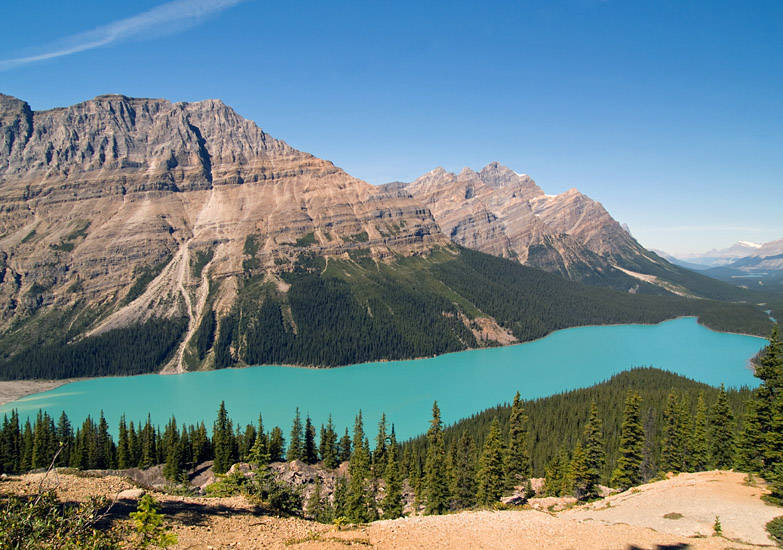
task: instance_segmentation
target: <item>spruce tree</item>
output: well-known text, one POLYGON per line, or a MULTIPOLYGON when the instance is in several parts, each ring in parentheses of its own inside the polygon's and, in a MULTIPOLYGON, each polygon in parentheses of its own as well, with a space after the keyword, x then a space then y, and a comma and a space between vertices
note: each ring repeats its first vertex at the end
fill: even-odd
POLYGON ((270 433, 268 449, 270 458, 270 462, 280 462, 283 460, 285 449, 285 441, 281 429, 277 426, 275 426, 270 433))
POLYGON ((316 464, 318 461, 318 457, 315 440, 315 429, 312 423, 309 414, 306 419, 304 434, 304 440, 302 452, 302 460, 308 464, 316 464))
POLYGON ((491 504, 498 501, 502 496, 505 486, 505 471, 504 450, 497 416, 492 421, 482 452, 479 462, 477 477, 478 488, 477 493, 477 499, 480 504, 491 504))
POLYGON ((567 480, 569 477, 569 463, 570 459, 566 450, 563 449, 554 455, 547 465, 545 472, 545 494, 552 496, 564 496, 567 491, 570 491, 570 487, 567 487, 567 480))
POLYGON ((733 466, 734 454, 734 417, 728 402, 727 394, 723 385, 721 385, 720 393, 716 402, 710 410, 710 423, 709 430, 711 453, 711 462, 714 467, 720 469, 729 469, 733 466))
POLYGON ((519 392, 516 392, 510 412, 508 442, 506 460, 506 484, 508 488, 513 488, 524 483, 530 476, 531 472, 530 455, 528 449, 528 419, 519 392))
POLYGON ((349 471, 350 476, 346 500, 346 517, 354 523, 368 522, 371 516, 368 504, 367 484, 370 472, 370 458, 364 445, 364 433, 361 409, 355 420, 353 443, 353 451, 350 458, 349 471))
POLYGON ((703 392, 700 392, 697 401, 690 441, 690 454, 688 458, 689 470, 694 471, 703 471, 707 469, 709 465, 709 454, 707 416, 707 408, 704 399, 703 392))
POLYGON ((446 472, 446 455, 443 437, 440 411, 435 401, 432 410, 432 419, 426 436, 427 440, 427 450, 424 473, 425 497, 426 501, 425 514, 442 514, 448 510, 449 499, 448 480, 446 472))
POLYGON ((68 466, 70 463, 70 454, 72 451, 74 443, 74 435, 72 426, 64 410, 60 416, 56 430, 56 438, 60 445, 60 455, 58 456, 57 463, 58 466, 68 466))
POLYGON ((641 480, 641 472, 642 454, 644 442, 644 432, 641 421, 641 397, 636 391, 629 391, 625 400, 618 453, 619 457, 611 481, 612 485, 623 490, 639 484, 641 480))
POLYGON ((324 429, 322 437, 322 458, 326 467, 330 469, 333 469, 339 466, 338 454, 337 435, 335 431, 331 414, 330 413, 328 420, 327 427, 324 429))
POLYGON ((348 518, 347 498, 348 492, 348 484, 344 476, 341 475, 336 478, 333 501, 334 514, 335 518, 348 518))
POLYGON ((658 471, 656 456, 656 420, 654 408, 648 408, 647 415, 644 426, 644 445, 642 453, 642 461, 640 467, 641 481, 646 482, 653 478, 657 475, 658 471))
POLYGON ((661 466, 663 470, 677 473, 684 470, 684 455, 682 451, 682 442, 686 436, 681 431, 683 423, 680 417, 681 409, 679 405, 677 396, 673 390, 669 394, 663 416, 661 459, 661 466))
POLYGON ((378 432, 376 438, 376 444, 372 459, 374 465, 379 473, 382 473, 385 469, 385 459, 387 443, 387 422, 385 413, 383 413, 378 425, 378 432))
POLYGON ((213 469, 215 473, 221 474, 227 472, 232 465, 233 443, 232 445, 233 433, 232 422, 229 420, 224 401, 221 401, 216 419, 213 426, 213 433, 212 442, 214 450, 214 460, 213 469))
POLYGON ((126 469, 131 467, 130 450, 128 432, 125 417, 125 415, 121 415, 119 423, 119 433, 117 449, 117 465, 118 469, 126 469))
POLYGON ((250 450, 249 455, 249 460, 259 468, 267 466, 271 460, 267 438, 264 432, 263 423, 261 415, 259 413, 257 433, 253 446, 250 450))
POLYGON ((383 514, 383 519, 395 519, 403 516, 402 484, 402 480, 400 474, 400 466, 398 460, 398 455, 399 451, 393 429, 393 427, 389 444, 387 447, 384 474, 385 491, 384 498, 382 502, 383 514))
POLYGON ((454 451, 453 461, 454 473, 452 489, 452 495, 454 504, 457 509, 470 508, 476 504, 476 495, 477 491, 476 482, 476 449, 474 440, 466 430, 460 437, 454 451))
POLYGON ((352 453, 352 444, 351 439, 349 435, 348 428, 345 428, 344 434, 340 440, 338 448, 338 459, 339 463, 349 461, 352 453))
POLYGON ((598 496, 598 488, 597 486, 601 479, 601 473, 605 464, 606 456, 606 452, 604 446, 602 430, 602 423, 598 415, 598 410, 595 401, 591 401, 590 414, 589 419, 584 431, 584 444, 585 464, 587 476, 586 481, 586 494, 584 498, 594 498, 598 496))
POLYGON ((586 450, 580 442, 574 448, 569 466, 568 476, 564 482, 565 487, 570 487, 574 497, 581 501, 589 499, 595 493, 595 489, 593 481, 593 474, 589 465, 589 461, 586 450))
POLYGON ((297 407, 292 425, 287 453, 286 454, 286 460, 289 462, 295 460, 299 460, 303 458, 303 448, 302 444, 303 434, 303 428, 299 408, 297 407))
POLYGON ((101 409, 96 438, 97 457, 94 468, 105 469, 112 468, 114 464, 114 445, 108 431, 108 424, 105 418, 101 409))

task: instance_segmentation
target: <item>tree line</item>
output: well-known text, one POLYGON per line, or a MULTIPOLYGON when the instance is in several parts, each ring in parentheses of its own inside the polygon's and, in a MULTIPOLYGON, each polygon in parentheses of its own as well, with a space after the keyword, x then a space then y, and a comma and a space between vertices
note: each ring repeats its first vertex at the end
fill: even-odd
POLYGON ((56 465, 83 469, 142 468, 164 463, 164 475, 174 483, 185 481, 188 472, 203 461, 212 460, 215 473, 226 473, 235 462, 249 462, 263 469, 273 462, 298 460, 332 469, 348 461, 348 476, 339 477, 332 498, 323 496, 319 485, 306 506, 317 519, 344 517, 356 523, 400 516, 405 508, 404 492, 413 492, 416 507, 430 514, 493 504, 510 493, 532 495, 531 477, 544 474, 547 495, 572 495, 583 501, 598 497, 600 484, 625 489, 657 477, 663 473, 734 468, 763 475, 770 482, 774 498, 783 499, 783 348, 775 331, 768 346, 759 358, 756 373, 762 385, 755 390, 728 391, 710 387, 655 369, 637 369, 590 388, 525 403, 517 392, 511 404, 481 413, 445 429, 436 401, 426 434, 399 445, 393 426, 382 415, 373 446, 367 437, 361 411, 356 415, 352 435, 347 428, 340 435, 331 418, 319 428, 297 409, 286 439, 278 426, 266 431, 262 419, 243 428, 233 423, 223 402, 209 434, 204 423, 180 427, 173 417, 162 430, 153 426, 150 420, 136 424, 120 419, 116 443, 102 414, 96 422, 89 417, 75 431, 64 412, 56 422, 43 411, 21 427, 17 411, 5 416, 0 433, 0 468, 10 473, 56 465), (578 426, 575 435, 557 412, 581 402, 586 409, 584 417, 572 407, 578 426), (536 464, 537 449, 551 439, 560 441, 560 448, 547 454, 541 466, 536 464), (607 404, 619 403, 615 416, 604 414, 607 404), (651 401, 649 396, 665 394, 665 399, 651 401))

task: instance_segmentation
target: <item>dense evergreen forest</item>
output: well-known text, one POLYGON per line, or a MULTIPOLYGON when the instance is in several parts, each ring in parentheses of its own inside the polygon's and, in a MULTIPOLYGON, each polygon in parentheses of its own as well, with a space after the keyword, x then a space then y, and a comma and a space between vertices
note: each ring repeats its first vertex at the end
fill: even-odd
POLYGON ((152 319, 144 324, 116 329, 72 343, 60 338, 40 346, 32 346, 20 353, 4 359, 0 357, 0 379, 7 380, 36 378, 53 379, 143 374, 158 370, 172 355, 187 327, 187 319, 152 319))
MULTIPOLYGON (((653 368, 636 368, 618 374, 597 385, 524 402, 531 442, 530 451, 531 474, 535 477, 544 477, 549 461, 563 451, 573 449, 581 437, 583 428, 589 418, 591 403, 595 403, 603 424, 606 460, 601 472, 602 480, 607 484, 617 459, 623 415, 623 406, 629 392, 635 392, 640 398, 640 413, 646 438, 650 440, 645 457, 649 465, 648 475, 658 475, 665 416, 671 395, 684 422, 695 416, 700 395, 707 408, 714 407, 722 390, 666 371, 653 368)), ((465 434, 474 440, 477 449, 482 448, 491 424, 496 420, 501 433, 508 433, 512 404, 504 404, 478 413, 443 429, 447 449, 454 449, 465 434)), ((731 426, 733 433, 739 434, 742 426, 745 404, 752 394, 751 389, 728 389, 725 393, 733 418, 731 426)), ((427 445, 426 437, 422 436, 402 444, 403 452, 423 456, 427 445)), ((685 425, 683 437, 687 439, 693 431, 685 425)))
MULTIPOLYGON (((213 354, 215 368, 247 364, 285 364, 335 366, 376 360, 424 357, 497 343, 475 339, 476 318, 490 316, 521 341, 536 339, 558 329, 589 324, 654 323, 682 315, 695 315, 710 328, 765 335, 771 325, 767 316, 754 305, 626 293, 576 283, 515 262, 459 247, 438 248, 428 255, 377 262, 365 250, 353 251, 350 259, 325 258, 302 253, 289 270, 278 274, 288 286, 286 292, 262 276, 242 278, 237 302, 231 311, 219 320, 211 309, 204 315, 190 344, 196 366, 213 354)), ((31 318, 29 330, 14 329, 0 337, 0 379, 51 378, 140 374, 160 369, 175 350, 187 328, 186 319, 155 320, 81 339, 79 335, 99 313, 79 311, 45 319, 31 318)))
POLYGON ((470 328, 475 318, 489 315, 521 341, 533 340, 558 329, 589 324, 654 323, 682 315, 695 315, 710 328, 766 335, 771 325, 766 315, 754 306, 668 296, 637 295, 584 285, 511 261, 467 249, 443 250, 426 257, 404 258, 391 263, 376 263, 367 256, 356 256, 352 261, 314 257, 301 257, 293 271, 281 274, 290 287, 284 295, 273 285, 258 279, 246 279, 235 310, 221 321, 215 346, 216 368, 237 364, 294 364, 333 366, 383 359, 404 359, 452 352, 480 345, 470 328))
MULTIPOLYGON (((771 483, 773 500, 783 498, 783 455, 779 442, 783 434, 783 348, 774 330, 769 345, 758 359, 756 375, 763 381, 758 390, 714 388, 658 369, 641 368, 621 373, 596 386, 524 402, 516 394, 511 404, 500 405, 444 428, 435 402, 426 434, 399 445, 392 424, 383 416, 373 445, 365 434, 361 410, 356 417, 351 438, 347 426, 342 433, 330 420, 319 428, 297 411, 286 437, 281 427, 267 428, 260 414, 257 423, 241 426, 232 422, 223 402, 210 429, 203 423, 181 427, 173 417, 163 429, 153 425, 150 418, 138 423, 120 420, 116 442, 102 413, 96 421, 89 417, 75 430, 65 412, 56 420, 42 412, 22 425, 17 411, 5 416, 0 429, 0 469, 11 474, 53 465, 83 469, 144 468, 164 463, 163 473, 173 484, 186 482, 189 471, 206 460, 212 460, 215 473, 226 473, 236 461, 250 462, 267 473, 257 479, 269 480, 267 466, 272 462, 299 460, 333 470, 347 460, 349 476, 340 478, 331 499, 318 490, 307 507, 312 518, 329 521, 338 516, 356 522, 402 516, 404 481, 414 491, 417 504, 430 514, 497 503, 502 496, 521 490, 525 499, 532 494, 530 478, 545 475, 545 493, 555 495, 573 495, 582 500, 596 498, 599 484, 625 489, 669 472, 735 468, 761 474, 771 483)), ((235 473, 218 481, 208 494, 224 494, 235 490, 252 491, 253 481, 235 473)), ((283 492, 295 501, 296 491, 287 487, 283 492)))

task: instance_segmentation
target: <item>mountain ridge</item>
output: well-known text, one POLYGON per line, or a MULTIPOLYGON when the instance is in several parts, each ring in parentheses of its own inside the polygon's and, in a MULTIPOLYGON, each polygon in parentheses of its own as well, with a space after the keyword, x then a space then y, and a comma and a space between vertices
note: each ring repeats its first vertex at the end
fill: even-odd
MULTIPOLYGON (((584 288, 543 272, 470 251, 444 233, 429 207, 410 193, 406 184, 375 187, 310 154, 302 152, 271 136, 218 100, 184 103, 107 94, 69 107, 34 112, 24 100, 0 96, 0 332, 0 378, 52 378, 220 368, 233 365, 278 363, 329 366, 372 360, 417 357, 535 338, 561 327, 608 322, 653 322, 688 313, 703 316, 714 326, 763 333, 769 320, 749 307, 675 300, 641 301, 628 294, 584 288)), ((638 277, 615 271, 605 278, 592 265, 620 256, 624 249, 612 241, 615 232, 632 247, 636 241, 598 204, 574 190, 557 196, 568 205, 553 215, 549 198, 531 179, 494 163, 478 173, 466 169, 460 176, 465 189, 489 197, 532 197, 534 206, 517 199, 506 213, 522 236, 539 239, 531 254, 554 263, 567 253, 586 261, 584 281, 615 288, 617 278, 654 293, 672 294, 638 277), (593 231, 584 212, 598 212, 606 222, 606 232, 593 231), (559 233, 535 224, 535 211, 545 213, 559 233), (590 243, 598 253, 575 241, 566 228, 590 243)), ((499 229, 486 207, 486 222, 474 223, 474 228, 499 229)), ((433 189, 449 174, 444 171, 431 174, 433 189)), ((628 272, 644 249, 630 255, 628 272)), ((498 231, 499 251, 508 242, 498 231)))

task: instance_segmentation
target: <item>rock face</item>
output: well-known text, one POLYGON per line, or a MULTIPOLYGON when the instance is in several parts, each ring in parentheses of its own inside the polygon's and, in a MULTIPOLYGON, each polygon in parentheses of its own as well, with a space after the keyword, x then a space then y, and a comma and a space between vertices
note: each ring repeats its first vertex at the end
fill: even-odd
POLYGON ((231 308, 238 274, 277 272, 303 251, 335 256, 360 246, 370 249, 375 257, 415 255, 447 242, 428 211, 406 193, 386 192, 346 174, 331 163, 295 149, 269 135, 218 100, 185 103, 107 95, 66 108, 35 112, 24 101, 0 94, 0 330, 45 308, 90 304, 102 310, 99 321, 89 325, 90 335, 156 316, 190 316, 190 330, 200 318, 208 292, 215 293, 218 312, 231 308), (153 280, 140 296, 134 295, 133 283, 144 277, 153 280))
POLYGON ((495 162, 476 172, 466 167, 458 175, 438 168, 409 183, 396 182, 385 186, 386 190, 405 190, 429 208, 443 232, 458 244, 484 252, 517 260, 524 264, 558 273, 573 280, 607 284, 626 290, 633 290, 641 280, 626 273, 637 269, 640 262, 669 266, 668 262, 645 250, 600 204, 575 189, 556 195, 547 195, 529 176, 517 173, 495 162))

